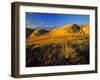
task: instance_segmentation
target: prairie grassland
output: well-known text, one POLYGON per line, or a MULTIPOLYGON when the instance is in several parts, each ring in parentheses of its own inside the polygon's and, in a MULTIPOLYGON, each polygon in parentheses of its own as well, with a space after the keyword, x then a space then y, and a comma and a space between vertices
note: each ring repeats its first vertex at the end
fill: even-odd
POLYGON ((50 66, 65 65, 74 65, 85 64, 89 64, 89 35, 84 34, 80 34, 78 35, 67 35, 58 37, 56 36, 43 36, 37 37, 32 39, 32 38, 27 40, 26 51, 26 67, 42 66, 50 66))

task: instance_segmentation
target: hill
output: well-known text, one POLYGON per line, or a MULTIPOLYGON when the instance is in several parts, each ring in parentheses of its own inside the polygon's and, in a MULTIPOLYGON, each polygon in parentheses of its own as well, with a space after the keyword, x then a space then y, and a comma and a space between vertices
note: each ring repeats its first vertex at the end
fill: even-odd
POLYGON ((80 36, 89 35, 89 25, 85 25, 81 24, 83 25, 79 24, 81 25, 77 24, 79 25, 75 24, 67 24, 65 25, 56 27, 48 31, 43 29, 38 28, 34 29, 34 30, 29 36, 27 39, 27 44, 39 43, 43 44, 41 43, 47 43, 53 41, 51 42, 55 42, 57 39, 58 41, 56 42, 61 41, 64 39, 62 38, 64 38, 68 37, 66 38, 73 38, 70 36, 80 36), (59 38, 60 40, 58 40, 59 38))
POLYGON ((31 35, 34 30, 35 29, 26 28, 26 37, 30 37, 28 36, 31 35))
POLYGON ((44 34, 48 32, 49 31, 39 28, 35 28, 34 30, 29 37, 30 38, 43 35, 44 34))
POLYGON ((84 25, 70 24, 65 24, 67 25, 60 26, 55 28, 50 31, 50 35, 54 35, 53 36, 55 35, 56 36, 69 35, 82 34, 89 34, 89 25, 84 25))

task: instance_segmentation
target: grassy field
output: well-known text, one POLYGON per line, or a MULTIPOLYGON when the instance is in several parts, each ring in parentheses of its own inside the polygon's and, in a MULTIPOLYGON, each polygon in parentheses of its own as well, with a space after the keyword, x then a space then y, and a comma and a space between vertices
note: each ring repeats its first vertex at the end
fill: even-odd
POLYGON ((52 36, 45 34, 46 35, 30 38, 31 39, 27 39, 26 50, 26 67, 43 66, 49 66, 66 65, 74 65, 85 64, 89 64, 89 34, 75 34, 59 36, 52 36))

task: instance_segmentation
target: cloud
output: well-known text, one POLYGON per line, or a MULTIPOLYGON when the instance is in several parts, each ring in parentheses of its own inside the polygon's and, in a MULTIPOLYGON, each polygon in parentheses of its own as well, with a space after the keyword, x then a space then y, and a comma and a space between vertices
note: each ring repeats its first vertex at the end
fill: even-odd
POLYGON ((46 24, 43 22, 42 22, 38 24, 34 24, 27 22, 26 27, 29 28, 34 29, 32 28, 36 28, 49 29, 53 29, 51 28, 55 27, 55 25, 46 23, 46 24))

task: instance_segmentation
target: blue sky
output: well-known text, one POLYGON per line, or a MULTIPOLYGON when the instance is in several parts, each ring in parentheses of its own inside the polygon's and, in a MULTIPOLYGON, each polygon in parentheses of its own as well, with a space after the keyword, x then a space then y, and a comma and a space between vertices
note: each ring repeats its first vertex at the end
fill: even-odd
POLYGON ((89 19, 89 15, 84 15, 70 14, 60 14, 46 13, 40 13, 26 12, 26 27, 31 28, 42 27, 40 28, 49 29, 54 28, 54 27, 66 24, 89 24, 90 20, 89 19))

